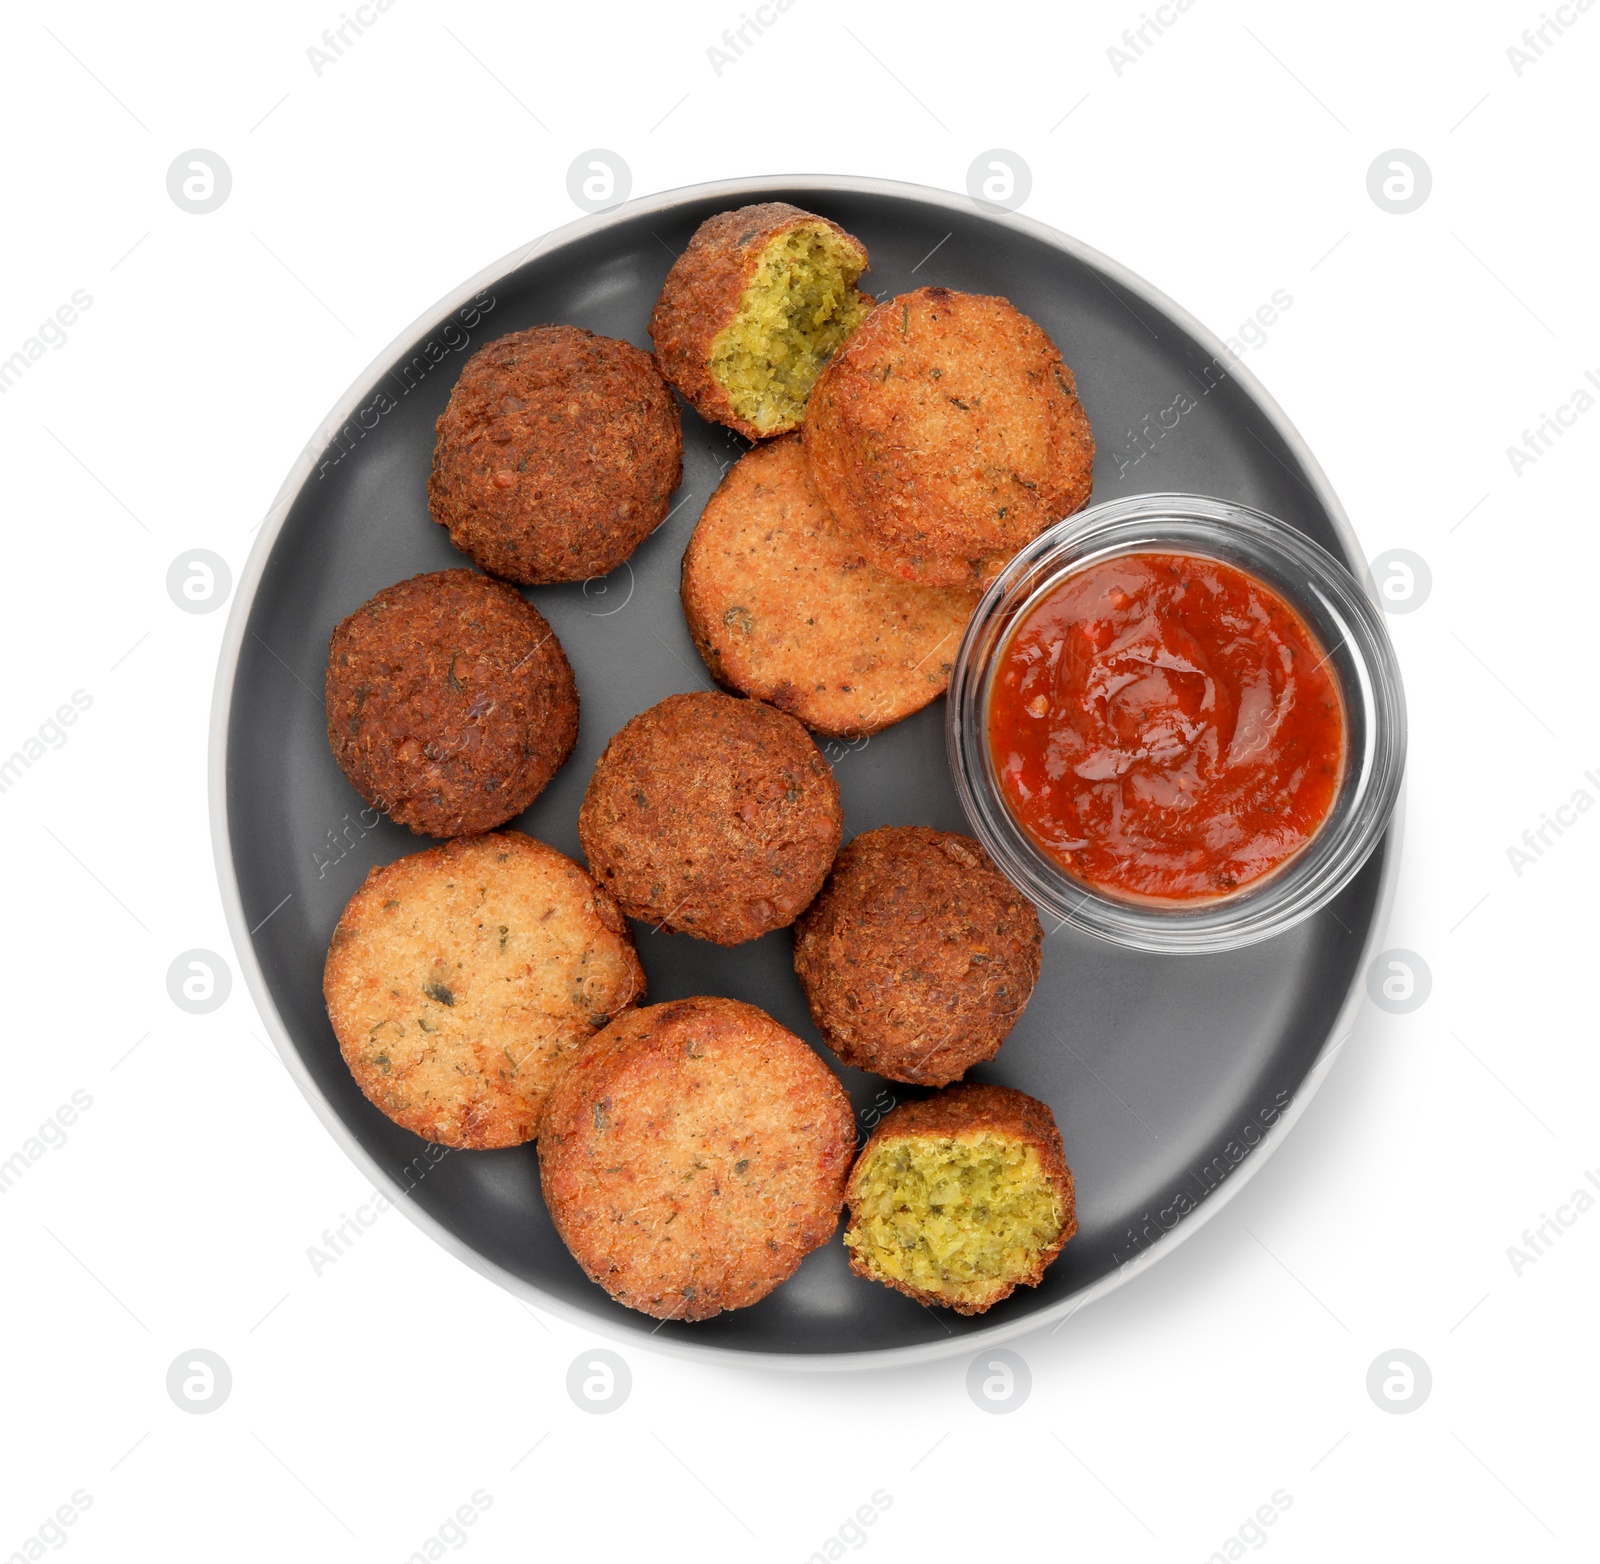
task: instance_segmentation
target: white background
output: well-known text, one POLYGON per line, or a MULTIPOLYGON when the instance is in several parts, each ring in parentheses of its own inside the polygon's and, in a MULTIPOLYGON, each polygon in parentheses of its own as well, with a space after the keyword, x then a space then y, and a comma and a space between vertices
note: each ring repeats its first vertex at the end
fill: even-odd
POLYGON ((740 3, 637 7, 398 2, 320 77, 306 56, 340 7, 11 6, 5 24, 3 358, 80 288, 94 304, 0 400, 9 556, 0 751, 10 753, 80 689, 93 705, 1 798, 7 963, 0 1159, 80 1090, 93 1106, 1 1196, 0 1559, 21 1548, 76 1490, 93 1502, 47 1541, 77 1559, 405 1560, 479 1489, 493 1501, 461 1539, 471 1558, 807 1559, 878 1489, 893 1500, 859 1542, 873 1560, 941 1555, 1148 1559, 1592 1558, 1600 1210, 1583 1213, 1520 1275, 1507 1252, 1600 1168, 1593 988, 1600 812, 1585 814, 1519 875, 1506 851, 1600 769, 1594 676, 1598 410, 1518 474, 1506 450, 1600 369, 1592 149, 1600 9, 1582 12, 1519 77, 1507 56, 1539 6, 1197 2, 1119 77, 1106 52, 1141 15, 1131 3, 926 10, 799 0, 720 77, 707 56, 740 3), (1404 869, 1387 943, 1422 954, 1434 977, 1427 1003, 1400 1017, 1366 1006, 1329 1080, 1281 1151, 1192 1242, 1058 1331, 1013 1342, 1032 1369, 1027 1403, 992 1416, 968 1399, 965 1361, 873 1375, 766 1374, 686 1363, 626 1345, 633 1393, 608 1416, 581 1412, 564 1389, 568 1364, 603 1339, 520 1305, 391 1213, 318 1277, 306 1249, 371 1193, 278 1064, 242 983, 214 1014, 190 1017, 167 999, 167 965, 191 946, 232 954, 213 872, 204 788, 209 698, 225 616, 179 613, 163 582, 180 551, 210 548, 240 573, 257 525, 299 449, 370 358, 430 303, 501 254, 574 217, 566 169, 595 146, 626 159, 636 195, 735 174, 862 173, 960 190, 977 153, 1010 148, 1033 170, 1027 211, 1119 259, 1227 336, 1279 288, 1294 301, 1247 360, 1318 453, 1370 556, 1403 546, 1432 567, 1427 603, 1392 621, 1414 719, 1404 869), (193 1346, 221 1354, 234 1376, 226 1405, 189 1416, 165 1392, 168 1363, 193 1346), (199 146, 231 165, 233 193, 209 216, 179 210, 164 185, 173 158, 199 146), (1394 1347, 1421 1354, 1434 1385, 1420 1409, 1392 1416, 1367 1395, 1367 1366, 1394 1347), (1368 197, 1367 167, 1392 147, 1420 153, 1434 179, 1425 205, 1398 216, 1368 197), (1282 1489, 1274 1525, 1225 1546, 1282 1489))

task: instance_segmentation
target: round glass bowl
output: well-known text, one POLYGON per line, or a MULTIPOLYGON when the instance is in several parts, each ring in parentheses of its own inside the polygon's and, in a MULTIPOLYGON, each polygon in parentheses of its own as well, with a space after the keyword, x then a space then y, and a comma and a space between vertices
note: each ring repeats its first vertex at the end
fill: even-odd
POLYGON ((1399 669, 1379 611, 1356 578, 1333 556, 1285 524, 1247 507, 1203 497, 1157 493, 1098 504, 1051 527, 1014 558, 987 591, 973 613, 953 667, 947 710, 947 747, 956 787, 973 831, 1001 870, 1043 911, 1080 930, 1122 945, 1150 951, 1204 952, 1237 948, 1271 937, 1310 916, 1329 903, 1359 870, 1388 827, 1401 785, 1406 745, 1406 717, 1399 669), (989 740, 991 687, 1013 631, 1063 578, 1096 563, 1137 552, 1194 555, 1223 561, 1265 582, 1294 608, 1319 640, 1342 691, 1346 729, 1345 774, 1329 813, 1305 847, 1276 870, 1226 897, 1191 903, 1123 900, 1075 877, 1041 849, 1013 816, 1000 785, 989 740))

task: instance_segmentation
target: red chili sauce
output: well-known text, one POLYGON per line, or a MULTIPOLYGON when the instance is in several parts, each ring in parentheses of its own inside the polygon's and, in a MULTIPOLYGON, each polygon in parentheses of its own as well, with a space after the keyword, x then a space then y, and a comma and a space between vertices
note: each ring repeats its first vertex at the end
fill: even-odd
POLYGON ((1344 769, 1346 723, 1339 685, 1313 632, 1278 592, 1234 566, 1206 557, 1151 552, 1095 563, 1061 581, 1027 613, 1004 646, 989 702, 989 740, 1005 803, 1043 852, 1074 876, 1105 893, 1129 900, 1192 903, 1225 897, 1268 876, 1304 848, 1331 812, 1344 769))

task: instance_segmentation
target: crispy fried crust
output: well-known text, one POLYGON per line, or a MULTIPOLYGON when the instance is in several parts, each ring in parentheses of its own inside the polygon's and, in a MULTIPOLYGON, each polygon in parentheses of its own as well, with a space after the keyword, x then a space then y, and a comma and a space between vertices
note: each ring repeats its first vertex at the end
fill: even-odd
POLYGON ((855 1209, 864 1177, 875 1154, 895 1140, 923 1137, 933 1140, 977 1138, 988 1133, 1033 1146, 1045 1177, 1056 1188, 1065 1216, 1057 1241, 1037 1251, 1029 1271, 1007 1283, 999 1283, 987 1299, 959 1301, 888 1276, 874 1268, 858 1247, 849 1247, 850 1265, 855 1274, 881 1282, 922 1303, 950 1307, 965 1316, 985 1312, 1021 1285, 1037 1286, 1045 1271, 1077 1229, 1074 1177, 1066 1162, 1061 1134, 1049 1106, 1013 1088, 984 1083, 962 1083, 937 1092, 925 1100, 898 1106, 883 1119, 853 1165, 845 1196, 851 1207, 846 1236, 858 1233, 855 1209))
POLYGON ((683 471, 679 410, 650 352, 573 326, 534 327, 491 341, 468 361, 440 419, 428 495, 433 518, 448 529, 453 543, 487 571, 521 583, 578 581, 607 573, 621 564, 664 518, 683 471))
POLYGON ((575 746, 579 699, 571 667, 550 625, 514 588, 465 568, 420 575, 383 590, 338 625, 332 636, 325 685, 328 737, 335 757, 354 787, 370 803, 419 834, 446 837, 482 833, 516 816, 536 798, 575 746))
POLYGON ((726 998, 689 998, 628 1013, 594 1038, 556 1085, 545 1113, 538 1147, 543 1194, 558 1231, 586 1273, 616 1299, 657 1319, 697 1320, 755 1303, 794 1273, 802 1259, 835 1232, 854 1141, 853 1113, 840 1085, 818 1055, 758 1008, 726 998))
MULTIPOLYGON (((734 413, 728 394, 711 373, 712 342, 736 317, 741 298, 753 279, 767 246, 798 227, 822 227, 857 248, 863 269, 867 263, 866 248, 836 224, 785 202, 766 202, 718 213, 702 223, 669 271, 648 327, 663 374, 703 418, 731 427, 746 438, 757 441, 791 431, 793 424, 762 430, 734 413)), ((857 291, 869 307, 871 296, 857 291)))
POLYGON ((519 832, 508 832, 451 841, 371 871, 339 920, 328 954, 323 983, 328 1012, 344 1058, 363 1093, 393 1121, 430 1140, 453 1147, 482 1149, 518 1145, 534 1137, 548 1091, 572 1056, 601 1026, 642 999, 645 982, 628 927, 610 895, 564 854, 519 832))
POLYGON ((946 585, 976 585, 993 578, 1006 560, 1041 531, 1086 504, 1090 494, 1094 441, 1070 371, 1046 332, 1003 299, 928 287, 881 303, 822 372, 812 391, 805 423, 808 468, 813 487, 872 562, 907 579, 946 585))
POLYGON ((921 827, 882 828, 858 836, 840 853, 828 883, 795 928, 794 962, 815 1023, 842 1061, 898 1081, 941 1086, 995 1054, 1027 1004, 1041 971, 1042 933, 1036 912, 970 837, 921 827))
POLYGON ((788 436, 757 447, 738 461, 706 504, 684 557, 681 594, 691 635, 714 677, 724 685, 772 704, 826 735, 853 736, 873 733, 913 713, 944 692, 975 592, 908 583, 869 564, 808 487, 800 438, 788 436))
POLYGON ((592 871, 629 916, 725 945, 737 944, 792 923, 818 892, 832 863, 843 831, 839 791, 831 769, 799 721, 771 707, 716 692, 672 695, 632 719, 613 737, 596 767, 580 811, 577 830, 592 871))

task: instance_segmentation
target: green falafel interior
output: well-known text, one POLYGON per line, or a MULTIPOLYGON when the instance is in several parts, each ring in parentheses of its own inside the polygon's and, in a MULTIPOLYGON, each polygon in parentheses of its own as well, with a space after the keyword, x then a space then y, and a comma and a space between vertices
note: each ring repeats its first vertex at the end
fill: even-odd
POLYGON ((755 275, 742 294, 734 320, 713 340, 710 373, 728 394, 734 413, 764 432, 794 426, 802 416, 812 385, 828 360, 873 307, 873 301, 855 287, 863 268, 861 251, 851 241, 820 223, 796 226, 773 239, 763 253, 755 275))
POLYGON ((985 1132, 972 1136, 910 1136, 891 1138, 876 1150, 858 1177, 853 1222, 844 1242, 884 1280, 905 1283, 953 1303, 985 1303, 999 1287, 1031 1277, 1037 1257, 1060 1238, 1065 1218, 1061 1197, 1044 1170, 1037 1149, 1021 1139, 985 1132))

